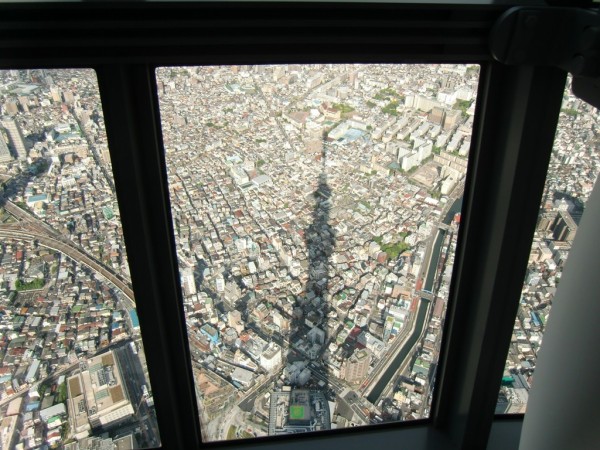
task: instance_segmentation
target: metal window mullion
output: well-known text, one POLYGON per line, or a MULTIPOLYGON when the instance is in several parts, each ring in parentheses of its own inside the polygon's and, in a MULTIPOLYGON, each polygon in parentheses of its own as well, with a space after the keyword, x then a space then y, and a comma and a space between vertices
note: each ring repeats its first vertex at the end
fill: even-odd
POLYGON ((470 169, 473 174, 465 192, 465 203, 457 262, 454 273, 444 354, 445 365, 442 372, 436 421, 437 426, 446 431, 459 448, 485 448, 493 418, 501 378, 511 337, 553 143, 566 76, 562 70, 532 66, 510 67, 494 63, 483 71, 473 141, 473 160, 470 169))
POLYGON ((483 5, 360 3, 265 2, 228 4, 216 2, 151 3, 147 2, 85 2, 62 4, 5 4, 0 2, 0 67, 6 62, 10 67, 37 64, 49 67, 59 65, 78 66, 82 62, 99 64, 120 62, 125 64, 153 62, 163 65, 266 63, 363 62, 458 61, 488 59, 487 40, 491 26, 506 7, 492 4, 483 5))
POLYGON ((96 67, 121 218, 139 319, 163 446, 169 448, 197 448, 200 444, 200 432, 194 385, 182 303, 167 182, 164 153, 162 143, 154 69, 147 65, 127 65, 116 64, 96 67))

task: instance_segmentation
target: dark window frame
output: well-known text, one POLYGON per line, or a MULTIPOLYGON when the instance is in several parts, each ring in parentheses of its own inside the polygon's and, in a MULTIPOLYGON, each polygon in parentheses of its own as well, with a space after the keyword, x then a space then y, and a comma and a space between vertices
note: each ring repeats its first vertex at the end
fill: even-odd
MULTIPOLYGON (((485 448, 492 429, 496 399, 516 313, 558 117, 566 75, 562 70, 538 66, 505 66, 493 61, 487 46, 492 25, 509 6, 496 4, 470 5, 239 3, 207 4, 103 3, 0 5, 0 69, 93 67, 98 77, 118 199, 163 447, 176 449, 225 446, 245 449, 283 445, 287 448, 333 445, 340 448, 361 448, 397 442, 399 448, 485 448), (182 302, 156 90, 155 67, 168 65, 258 64, 305 62, 469 63, 482 65, 463 215, 431 419, 299 436, 284 436, 240 442, 202 443, 182 302)), ((518 429, 522 415, 514 419, 518 429)))

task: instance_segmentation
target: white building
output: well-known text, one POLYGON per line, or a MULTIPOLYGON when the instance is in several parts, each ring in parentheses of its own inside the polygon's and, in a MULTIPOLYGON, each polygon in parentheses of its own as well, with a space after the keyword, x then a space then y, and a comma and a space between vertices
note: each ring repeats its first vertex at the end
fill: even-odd
POLYGON ((282 356, 281 347, 272 341, 264 350, 260 357, 260 363, 263 368, 268 371, 272 371, 281 365, 282 361, 282 356))

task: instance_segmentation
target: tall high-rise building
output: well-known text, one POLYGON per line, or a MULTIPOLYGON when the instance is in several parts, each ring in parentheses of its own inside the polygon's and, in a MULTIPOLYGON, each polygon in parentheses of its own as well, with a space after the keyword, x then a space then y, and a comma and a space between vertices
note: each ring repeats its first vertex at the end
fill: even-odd
POLYGON ((50 89, 50 91, 53 102, 58 103, 60 103, 62 99, 60 89, 57 87, 55 86, 50 89))
POLYGON ((437 125, 441 125, 444 121, 445 115, 445 111, 443 108, 439 107, 434 107, 428 116, 428 121, 432 123, 437 125))
POLYGON ((573 241, 575 237, 577 230, 577 225, 568 212, 563 210, 560 210, 552 226, 552 230, 554 239, 561 241, 573 241))
POLYGON ((64 102, 68 105, 69 105, 73 104, 75 100, 73 92, 70 90, 63 90, 62 94, 63 96, 64 102))
POLYGON ((17 159, 25 159, 27 156, 27 152, 24 140, 20 130, 15 120, 9 117, 4 117, 0 120, 0 124, 4 127, 8 134, 11 144, 16 155, 17 159))
POLYGON ((260 357, 260 363, 263 368, 268 371, 272 371, 280 366, 282 362, 282 356, 281 347, 272 341, 267 347, 265 347, 260 357))
POLYGON ((458 124, 462 116, 462 115, 461 111, 457 110, 452 110, 446 112, 443 124, 443 128, 444 130, 448 130, 452 128, 458 124))
POLYGON ((0 163, 4 163, 9 162, 14 158, 11 155, 7 145, 4 140, 0 132, 0 163))

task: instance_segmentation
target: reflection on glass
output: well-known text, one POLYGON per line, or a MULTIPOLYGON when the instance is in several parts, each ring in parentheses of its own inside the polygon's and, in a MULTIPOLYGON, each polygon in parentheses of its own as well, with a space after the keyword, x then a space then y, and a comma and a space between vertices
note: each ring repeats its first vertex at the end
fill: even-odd
POLYGON ((571 94, 570 79, 565 92, 543 196, 522 293, 496 409, 496 414, 526 413, 529 390, 533 383, 537 356, 541 346, 545 327, 549 318, 553 299, 587 201, 591 193, 599 172, 598 150, 600 145, 598 111, 571 94))
POLYGON ((276 66, 170 67, 157 69, 157 81, 182 287, 204 440, 213 441, 320 430, 428 417, 454 256, 479 71, 478 66, 432 65, 280 65, 276 66))
POLYGON ((14 70, 0 72, 0 269, 0 433, 3 448, 35 448, 47 446, 72 450, 103 447, 136 448, 158 445, 159 436, 129 273, 95 73, 91 70, 14 70))

